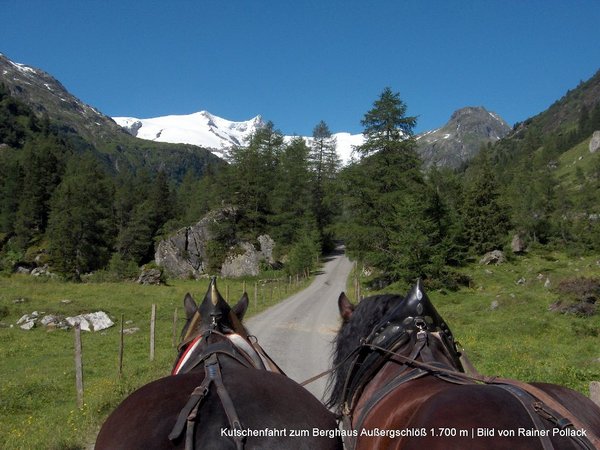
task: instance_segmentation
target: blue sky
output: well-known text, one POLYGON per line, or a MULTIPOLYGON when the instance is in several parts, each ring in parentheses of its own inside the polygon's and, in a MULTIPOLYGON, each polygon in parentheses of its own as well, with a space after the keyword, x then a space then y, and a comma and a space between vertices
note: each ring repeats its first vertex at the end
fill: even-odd
POLYGON ((319 120, 325 120, 332 131, 361 132, 360 120, 386 85, 399 92, 411 115, 418 116, 417 133, 443 125, 454 110, 466 106, 483 106, 500 114, 511 125, 538 113, 600 69, 600 0, 526 0, 302 1, 223 1, 1 0, 0 52, 14 61, 41 68, 57 78, 73 94, 108 115, 146 118, 171 114, 185 114, 205 110, 231 120, 247 120, 259 113, 286 134, 310 134, 319 120))

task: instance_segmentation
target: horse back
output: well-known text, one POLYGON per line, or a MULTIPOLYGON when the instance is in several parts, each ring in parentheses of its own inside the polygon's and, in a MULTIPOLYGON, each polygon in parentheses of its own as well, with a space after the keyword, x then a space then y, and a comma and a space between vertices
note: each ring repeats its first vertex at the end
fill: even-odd
MULTIPOLYGON (((516 397, 506 390, 496 385, 471 384, 461 385, 449 383, 431 376, 427 376, 400 386, 389 393, 367 411, 364 402, 359 403, 353 417, 358 436, 355 449, 391 448, 416 449, 498 449, 531 450, 543 447, 539 435, 542 431, 538 431, 530 413, 516 397)), ((591 432, 597 435, 600 430, 600 409, 583 395, 564 387, 537 382, 535 386, 543 389, 575 413, 591 432)), ((565 436, 555 435, 549 422, 544 422, 545 428, 553 446, 557 449, 581 449, 573 440, 565 436)))
MULTIPOLYGON (((313 396, 290 379, 275 373, 238 366, 223 371, 223 381, 233 403, 244 429, 255 430, 272 430, 271 436, 248 437, 245 441, 245 448, 266 448, 332 449, 341 448, 341 441, 313 432, 313 428, 321 430, 335 430, 337 426, 334 416, 313 396), (295 437, 292 430, 297 431, 301 436, 295 437)), ((101 429, 96 442, 96 449, 170 449, 183 448, 185 435, 172 443, 168 437, 191 393, 203 380, 204 372, 192 372, 185 374, 166 377, 147 384, 127 397, 108 418, 101 429)), ((196 424, 195 449, 225 449, 236 448, 233 439, 227 435, 229 422, 215 388, 211 387, 200 408, 196 424)))

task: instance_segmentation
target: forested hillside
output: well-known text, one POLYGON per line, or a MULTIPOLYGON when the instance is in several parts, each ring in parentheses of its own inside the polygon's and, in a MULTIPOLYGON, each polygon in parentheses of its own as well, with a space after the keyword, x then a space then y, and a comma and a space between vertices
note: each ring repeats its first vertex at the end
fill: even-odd
POLYGON ((315 126, 311 143, 299 138, 288 142, 270 121, 243 145, 230 148, 229 163, 208 159, 202 169, 180 163, 177 176, 167 171, 169 154, 156 153, 140 140, 131 142, 156 165, 114 165, 119 161, 75 133, 66 132, 45 114, 36 114, 29 105, 14 97, 6 86, 0 86, 0 202, 1 262, 3 271, 50 264, 52 270, 74 280, 91 271, 106 270, 120 277, 136 273, 138 266, 153 260, 155 241, 175 230, 197 222, 205 213, 231 206, 238 212, 229 222, 214 224, 215 238, 208 249, 216 269, 241 239, 251 242, 265 232, 277 241, 276 257, 285 262, 290 273, 302 273, 313 268, 319 254, 332 248, 336 239, 343 239, 351 256, 376 272, 380 285, 396 282, 405 284, 420 276, 431 286, 455 287, 467 281, 456 268, 490 250, 507 248, 516 234, 531 248, 538 246, 578 254, 600 250, 600 152, 590 153, 588 146, 593 131, 600 129, 599 75, 594 76, 536 117, 516 125, 507 137, 486 146, 473 160, 459 169, 424 167, 417 151, 413 132, 416 122, 398 93, 386 87, 362 120, 365 143, 356 149, 358 159, 341 169, 334 137, 323 120, 315 126))

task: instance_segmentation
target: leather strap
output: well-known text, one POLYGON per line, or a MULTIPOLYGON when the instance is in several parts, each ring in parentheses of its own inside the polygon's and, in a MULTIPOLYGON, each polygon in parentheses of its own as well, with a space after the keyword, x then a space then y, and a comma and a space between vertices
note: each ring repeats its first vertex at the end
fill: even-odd
MULTIPOLYGON (((530 394, 513 385, 503 384, 502 385, 498 385, 498 387, 510 393, 513 397, 519 401, 519 402, 527 412, 537 430, 547 430, 540 416, 534 408, 535 399, 530 394)), ((544 450, 555 450, 548 435, 544 433, 540 433, 539 439, 540 439, 542 446, 544 450)))
MULTIPOLYGON (((194 436, 196 421, 201 403, 208 393, 211 384, 214 383, 220 400, 225 412, 232 430, 242 430, 241 423, 233 402, 223 382, 220 366, 217 353, 212 353, 204 360, 205 376, 201 384, 195 388, 183 409, 180 412, 175 425, 169 435, 169 440, 173 441, 179 438, 186 428, 185 450, 193 450, 194 446, 194 436)), ((244 445, 244 439, 240 436, 234 436, 233 438, 236 444, 236 449, 241 450, 244 445)))

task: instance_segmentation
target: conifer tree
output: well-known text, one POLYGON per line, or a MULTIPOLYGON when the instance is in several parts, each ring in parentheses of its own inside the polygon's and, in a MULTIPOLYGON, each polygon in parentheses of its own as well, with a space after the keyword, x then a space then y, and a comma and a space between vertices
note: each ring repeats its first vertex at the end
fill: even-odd
POLYGON ((501 202, 498 184, 490 166, 486 162, 473 177, 472 181, 466 185, 462 213, 464 228, 468 244, 473 251, 480 254, 496 249, 501 249, 507 239, 507 234, 510 227, 510 222, 507 207, 501 202))
POLYGON ((333 186, 338 172, 341 165, 341 161, 336 150, 336 140, 332 135, 326 123, 322 121, 314 127, 309 157, 310 165, 313 176, 312 186, 313 206, 313 211, 316 221, 319 234, 326 250, 330 250, 333 245, 333 235, 330 228, 332 224, 334 215, 338 212, 337 203, 332 197, 333 193, 333 186))
POLYGON ((85 273, 105 266, 109 259, 111 250, 114 225, 112 212, 113 198, 113 185, 95 160, 89 158, 74 158, 70 160, 63 179, 52 196, 48 230, 49 252, 54 268, 68 278, 77 280, 85 273))

